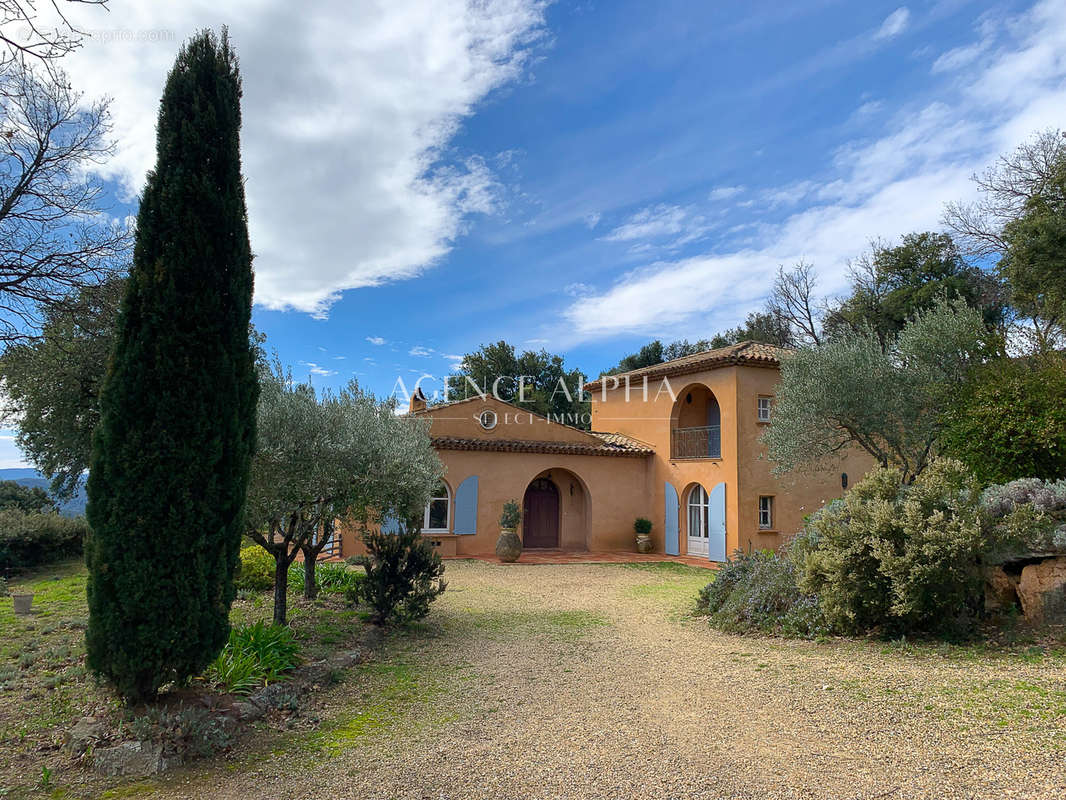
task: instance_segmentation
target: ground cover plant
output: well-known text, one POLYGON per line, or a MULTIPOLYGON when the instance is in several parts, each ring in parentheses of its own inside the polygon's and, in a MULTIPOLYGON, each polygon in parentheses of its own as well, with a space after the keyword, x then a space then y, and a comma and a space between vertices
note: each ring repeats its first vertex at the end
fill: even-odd
POLYGON ((261 620, 252 624, 232 627, 227 645, 206 670, 205 676, 210 683, 227 693, 248 694, 259 687, 280 680, 299 664, 299 646, 291 629, 283 626, 270 625, 261 620))

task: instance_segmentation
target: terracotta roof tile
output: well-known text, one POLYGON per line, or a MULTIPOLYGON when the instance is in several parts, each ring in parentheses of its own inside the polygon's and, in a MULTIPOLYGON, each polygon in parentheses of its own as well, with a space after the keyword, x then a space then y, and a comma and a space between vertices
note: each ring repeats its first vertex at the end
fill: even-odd
POLYGON ((729 346, 705 351, 647 367, 610 376, 604 376, 585 385, 585 390, 594 391, 600 389, 603 377, 612 377, 617 379, 655 377, 687 374, 712 369, 739 364, 769 367, 778 367, 782 356, 792 351, 768 344, 749 341, 745 341, 729 346))
POLYGON ((600 445, 557 441, 482 439, 442 436, 430 438, 434 448, 445 450, 469 450, 503 452, 518 452, 584 455, 641 457, 652 455, 654 451, 650 446, 622 434, 592 432, 592 435, 602 440, 600 445))

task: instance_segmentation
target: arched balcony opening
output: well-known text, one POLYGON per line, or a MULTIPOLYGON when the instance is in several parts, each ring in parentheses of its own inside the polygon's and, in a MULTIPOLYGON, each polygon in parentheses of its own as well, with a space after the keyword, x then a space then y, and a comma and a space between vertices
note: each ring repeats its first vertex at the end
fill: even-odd
POLYGON ((694 384, 685 388, 679 395, 675 403, 671 419, 671 459, 721 459, 721 412, 717 399, 711 390, 701 384, 694 384))

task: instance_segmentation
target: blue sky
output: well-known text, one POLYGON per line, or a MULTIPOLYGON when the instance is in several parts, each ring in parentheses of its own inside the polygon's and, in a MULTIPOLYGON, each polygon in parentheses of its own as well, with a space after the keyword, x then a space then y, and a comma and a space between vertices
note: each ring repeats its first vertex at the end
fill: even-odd
POLYGON ((323 2, 303 11, 283 0, 181 1, 112 1, 110 15, 81 18, 95 39, 71 58, 70 74, 87 93, 111 93, 120 152, 104 173, 128 213, 152 160, 152 126, 162 80, 182 39, 201 26, 229 24, 245 77, 243 142, 253 248, 257 254, 256 323, 284 360, 322 386, 355 379, 381 395, 424 374, 444 376, 459 355, 494 340, 560 352, 591 375, 652 338, 707 338, 760 306, 779 264, 812 261, 825 293, 843 290, 848 262, 873 240, 938 227, 943 203, 973 196, 970 175, 1038 129, 1062 126, 1066 97, 1066 2, 840 2, 824 0, 731 3, 509 0, 369 3, 323 2))

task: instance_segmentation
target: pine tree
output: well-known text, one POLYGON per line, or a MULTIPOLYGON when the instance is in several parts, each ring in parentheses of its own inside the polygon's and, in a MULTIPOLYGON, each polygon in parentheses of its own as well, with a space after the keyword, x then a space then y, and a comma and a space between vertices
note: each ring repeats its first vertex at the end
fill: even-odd
POLYGON ((236 57, 224 29, 220 38, 205 30, 184 45, 167 80, 158 117, 156 168, 148 176, 139 211, 133 264, 119 319, 117 340, 101 398, 101 419, 95 433, 88 486, 91 541, 87 548, 89 616, 87 643, 89 667, 107 679, 131 702, 151 699, 165 682, 181 682, 203 670, 228 639, 233 571, 237 563, 255 429, 258 388, 249 333, 253 278, 239 150, 241 84, 236 57))

